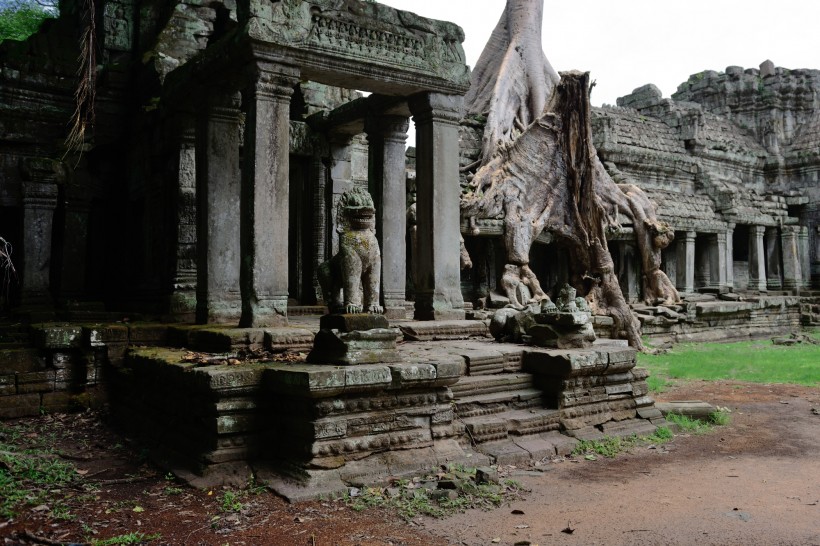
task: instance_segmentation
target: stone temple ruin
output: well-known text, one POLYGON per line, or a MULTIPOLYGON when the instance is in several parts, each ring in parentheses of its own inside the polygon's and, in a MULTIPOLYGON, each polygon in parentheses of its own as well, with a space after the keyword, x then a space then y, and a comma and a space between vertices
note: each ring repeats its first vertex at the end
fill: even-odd
MULTIPOLYGON (((482 145, 483 119, 463 115, 463 97, 471 84, 459 26, 362 0, 225 0, 204 4, 196 1, 96 0, 97 62, 92 103, 75 103, 78 31, 91 17, 79 1, 64 0, 60 15, 26 41, 0 43, 0 236, 10 243, 16 276, 3 286, 0 331, 0 417, 7 418, 109 402, 118 424, 145 443, 155 460, 198 484, 247 479, 249 470, 293 499, 455 460, 510 462, 569 452, 579 439, 650 432, 665 421, 649 396, 645 375, 611 315, 593 313, 573 296, 569 250, 545 229, 530 250, 529 265, 556 306, 534 303, 527 316, 504 289, 504 219, 459 215, 459 201, 482 145), (328 260, 345 248, 343 195, 366 190, 372 195, 376 241, 380 249, 378 304, 363 306, 379 315, 323 315, 332 303, 320 279, 342 282, 328 260), (74 109, 88 129, 72 147, 64 145, 74 109), (510 344, 491 340, 491 317, 515 316, 502 326, 510 344), (417 129, 415 146, 405 150, 410 118, 417 129), (570 344, 564 329, 583 332, 570 344)), ((619 106, 591 109, 592 136, 598 159, 615 183, 637 185, 657 206, 657 216, 674 230, 674 240, 662 251, 660 267, 683 299, 666 305, 644 300, 643 264, 627 217, 607 235, 619 286, 646 335, 658 339, 729 339, 789 331, 820 319, 820 203, 820 70, 784 70, 766 62, 757 69, 697 73, 667 100, 650 84, 619 100, 619 106)), ((522 305, 533 296, 524 282, 516 284, 522 305)))

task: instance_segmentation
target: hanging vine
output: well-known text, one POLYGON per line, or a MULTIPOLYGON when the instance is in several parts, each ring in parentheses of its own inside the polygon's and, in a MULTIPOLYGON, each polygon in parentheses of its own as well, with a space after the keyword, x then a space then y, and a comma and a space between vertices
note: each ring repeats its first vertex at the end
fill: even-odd
POLYGON ((95 103, 97 68, 97 45, 96 12, 95 0, 78 0, 81 2, 80 15, 83 30, 80 39, 80 48, 77 87, 75 91, 75 109, 69 124, 69 132, 65 141, 66 155, 72 152, 78 152, 82 151, 87 132, 93 129, 95 118, 95 103))

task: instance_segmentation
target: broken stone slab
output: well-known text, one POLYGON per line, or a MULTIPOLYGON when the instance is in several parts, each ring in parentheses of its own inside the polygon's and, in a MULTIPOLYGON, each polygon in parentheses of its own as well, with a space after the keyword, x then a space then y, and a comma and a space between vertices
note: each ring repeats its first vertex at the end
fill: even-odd
POLYGON ((400 334, 397 329, 387 328, 378 328, 370 330, 356 330, 347 333, 334 330, 322 329, 315 335, 313 347, 307 358, 308 362, 319 364, 353 365, 377 363, 398 362, 402 359, 396 349, 396 341, 400 334))
POLYGON ((522 361, 522 369, 530 374, 566 377, 601 374, 606 370, 609 363, 607 357, 602 358, 600 351, 575 349, 565 350, 525 350, 522 361))
POLYGON ((661 412, 664 417, 671 413, 682 415, 695 419, 704 420, 708 420, 711 414, 717 411, 716 407, 706 402, 700 401, 673 401, 671 402, 655 402, 655 408, 661 412))
POLYGON ((439 320, 437 321, 422 321, 398 325, 406 340, 413 341, 461 340, 462 339, 491 337, 488 327, 483 321, 454 320, 439 320))
POLYGON ((227 353, 239 348, 245 348, 258 349, 263 347, 265 333, 263 329, 257 328, 237 328, 216 326, 214 327, 192 329, 189 334, 189 341, 191 350, 216 353, 227 353))

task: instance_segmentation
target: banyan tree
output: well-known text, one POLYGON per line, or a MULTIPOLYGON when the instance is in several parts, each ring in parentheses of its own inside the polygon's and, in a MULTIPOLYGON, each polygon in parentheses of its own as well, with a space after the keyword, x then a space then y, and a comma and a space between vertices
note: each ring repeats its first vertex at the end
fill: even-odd
POLYGON ((589 301, 594 313, 612 315, 617 330, 624 333, 632 345, 642 350, 639 325, 622 294, 607 243, 607 235, 620 229, 618 214, 630 219, 642 259, 644 300, 652 304, 669 304, 680 300, 675 288, 660 267, 662 250, 673 240, 674 232, 657 218, 655 207, 642 190, 633 185, 617 185, 607 173, 593 146, 590 123, 589 74, 575 71, 562 73, 559 77, 543 53, 541 35, 544 0, 509 0, 472 74, 471 88, 465 99, 466 114, 485 121, 480 157, 473 165, 469 185, 461 200, 462 216, 475 219, 503 218, 506 262, 501 284, 513 302, 517 283, 527 285, 533 301, 549 299, 529 265, 530 247, 543 230, 570 250, 570 282, 589 301))

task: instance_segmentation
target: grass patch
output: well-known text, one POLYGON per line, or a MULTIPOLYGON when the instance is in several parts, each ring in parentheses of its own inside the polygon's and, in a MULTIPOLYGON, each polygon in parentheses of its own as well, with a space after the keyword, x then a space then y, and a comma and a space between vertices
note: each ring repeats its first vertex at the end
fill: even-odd
POLYGON ((704 420, 695 419, 681 414, 670 413, 666 415, 666 420, 671 423, 677 425, 682 432, 694 434, 705 434, 711 432, 715 426, 724 426, 729 424, 731 420, 730 414, 726 411, 719 410, 709 414, 708 419, 704 420))
POLYGON ((605 437, 600 440, 581 440, 576 446, 571 455, 579 456, 582 455, 589 460, 595 460, 597 455, 603 456, 609 458, 613 458, 618 454, 640 445, 661 444, 668 442, 673 438, 673 434, 668 427, 658 427, 654 434, 647 436, 640 436, 634 435, 626 437, 609 436, 605 437))
MULTIPOLYGON (((761 383, 786 383, 820 387, 820 346, 807 344, 780 346, 772 344, 770 340, 759 340, 733 343, 688 343, 675 345, 668 353, 658 355, 638 354, 638 364, 650 370, 649 385, 652 392, 662 392, 669 384, 670 379, 734 380, 761 383)), ((818 331, 809 334, 820 340, 818 331)))
MULTIPOLYGON (((16 427, 8 427, 0 425, 0 518, 13 518, 22 507, 46 504, 51 506, 55 517, 62 519, 72 518, 58 496, 52 491, 73 483, 79 476, 74 465, 58 459, 48 448, 27 448, 22 445, 22 430, 16 427)), ((40 433, 25 431, 29 434, 40 433)))

